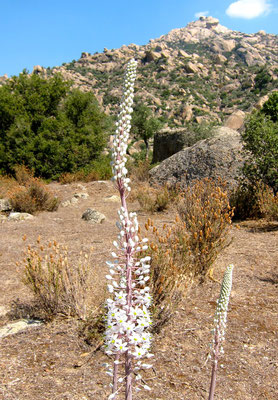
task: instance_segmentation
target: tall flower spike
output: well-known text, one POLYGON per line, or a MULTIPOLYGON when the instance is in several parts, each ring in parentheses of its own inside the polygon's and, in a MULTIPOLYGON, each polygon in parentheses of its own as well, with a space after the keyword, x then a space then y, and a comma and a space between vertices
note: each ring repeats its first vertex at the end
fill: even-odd
POLYGON ((229 265, 226 269, 223 279, 221 287, 219 299, 218 298, 214 322, 214 337, 212 349, 212 371, 210 389, 209 396, 209 400, 213 400, 214 396, 216 381, 216 374, 218 366, 219 355, 224 352, 223 349, 223 343, 225 339, 225 334, 227 318, 227 314, 230 295, 232 287, 232 276, 234 265, 229 265))
MULTIPOLYGON (((112 158, 113 180, 119 192, 122 206, 118 212, 119 220, 116 224, 119 230, 118 240, 113 242, 115 249, 111 254, 114 260, 113 262, 107 262, 110 274, 106 276, 108 283, 108 290, 112 298, 107 299, 107 313, 105 339, 106 353, 114 358, 113 367, 108 370, 108 374, 113 376, 112 393, 108 399, 115 399, 122 388, 121 384, 125 381, 125 400, 132 400, 132 394, 133 372, 137 372, 141 368, 141 358, 153 356, 149 352, 151 341, 151 336, 148 330, 151 324, 149 309, 151 303, 150 288, 146 285, 149 279, 150 257, 139 258, 138 253, 148 248, 146 239, 140 240, 138 234, 138 223, 136 213, 129 213, 126 202, 126 198, 130 189, 126 166, 126 153, 130 129, 134 87, 137 62, 131 59, 127 67, 124 84, 124 92, 118 118, 116 133, 113 141, 112 158), (124 365, 124 370, 121 377, 122 370, 124 365)), ((140 374, 136 375, 136 384, 146 389, 146 385, 140 384, 140 374)))

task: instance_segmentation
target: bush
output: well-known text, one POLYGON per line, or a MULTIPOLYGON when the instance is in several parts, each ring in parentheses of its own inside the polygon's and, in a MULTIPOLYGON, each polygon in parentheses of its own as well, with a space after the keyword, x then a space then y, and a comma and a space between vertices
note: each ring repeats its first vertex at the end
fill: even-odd
POLYGON ((60 183, 65 184, 80 181, 87 182, 99 180, 109 180, 112 176, 112 171, 110 163, 110 157, 103 156, 98 159, 94 161, 91 165, 85 168, 74 173, 65 173, 60 176, 59 181, 60 183))
POLYGON ((50 320, 59 314, 66 316, 78 317, 83 320, 88 317, 88 312, 89 278, 89 258, 87 254, 81 253, 78 264, 70 264, 68 257, 68 251, 67 247, 59 245, 55 240, 50 242, 45 246, 41 245, 39 237, 37 241, 37 246, 29 247, 25 251, 23 279, 24 284, 31 290, 40 309, 45 319, 50 320))
POLYGON ((274 195, 273 190, 270 188, 264 185, 260 191, 258 195, 259 203, 260 210, 263 216, 264 217, 268 220, 273 220, 277 221, 278 219, 278 194, 274 195))
POLYGON ((254 112, 247 121, 245 131, 241 134, 244 142, 244 149, 250 157, 245 163, 243 170, 244 176, 248 179, 251 184, 255 186, 257 182, 261 181, 268 186, 272 188, 275 194, 278 192, 278 130, 277 113, 278 95, 273 93, 260 111, 254 112))
POLYGON ((220 252, 229 242, 229 233, 233 211, 229 204, 228 197, 222 182, 214 182, 208 179, 196 182, 193 186, 188 188, 180 195, 178 207, 179 213, 173 226, 168 227, 164 225, 163 230, 159 231, 149 219, 145 227, 149 234, 153 233, 150 245, 151 265, 151 277, 150 284, 152 288, 153 300, 154 329, 159 330, 163 324, 169 320, 185 291, 192 283, 198 281, 203 282, 211 272, 213 263, 220 252))
POLYGON ((58 209, 59 203, 59 199, 53 195, 43 183, 37 178, 31 178, 26 182, 24 187, 20 186, 15 187, 8 193, 8 197, 11 203, 12 207, 14 211, 22 212, 26 212, 32 214, 39 211, 54 211, 58 209))
POLYGON ((192 186, 187 188, 181 195, 178 207, 179 214, 185 230, 189 235, 190 249, 194 259, 192 272, 194 277, 198 277, 201 281, 209 274, 213 263, 219 253, 228 243, 228 233, 232 222, 233 210, 229 203, 228 196, 225 183, 220 180, 216 182, 210 179, 206 178, 196 182, 192 186))
POLYGON ((24 165, 17 165, 14 167, 15 177, 16 181, 20 184, 18 185, 26 185, 30 179, 31 177, 32 179, 34 175, 33 171, 32 171, 24 165))
POLYGON ((256 219, 262 217, 259 201, 259 189, 258 185, 252 185, 249 181, 243 180, 238 185, 230 194, 229 199, 230 197, 230 204, 232 208, 233 206, 234 212, 234 216, 233 216, 235 220, 244 220, 250 218, 256 219))
POLYGON ((100 110, 96 99, 92 93, 84 93, 77 89, 70 90, 70 83, 63 80, 59 74, 48 79, 44 79, 38 75, 22 73, 18 77, 14 77, 4 85, 0 87, 0 172, 4 174, 13 174, 16 164, 24 164, 29 168, 34 171, 34 175, 49 179, 55 179, 65 172, 75 172, 89 164, 100 155, 105 145, 105 132, 108 128, 108 118, 100 110))
POLYGON ((144 228, 148 231, 148 236, 152 239, 150 243, 151 269, 150 284, 152 295, 152 299, 153 331, 158 333, 165 323, 169 321, 181 300, 187 286, 192 283, 192 279, 184 275, 184 267, 190 265, 191 255, 189 247, 188 236, 186 232, 180 230, 176 224, 172 227, 163 226, 163 231, 159 232, 152 220, 149 219, 144 228))
POLYGON ((141 184, 135 189, 131 195, 130 200, 132 201, 137 200, 140 206, 143 211, 152 213, 157 212, 161 212, 167 209, 174 201, 177 196, 177 191, 168 189, 167 186, 161 187, 152 187, 147 183, 141 184))

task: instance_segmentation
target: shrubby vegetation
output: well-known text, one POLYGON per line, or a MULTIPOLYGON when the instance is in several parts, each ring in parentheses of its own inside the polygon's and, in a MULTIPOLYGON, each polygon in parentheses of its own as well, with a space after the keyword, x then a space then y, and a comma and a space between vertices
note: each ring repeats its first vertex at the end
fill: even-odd
POLYGON ((261 110, 253 112, 247 121, 245 131, 241 134, 244 142, 244 148, 250 156, 249 160, 244 165, 243 173, 250 183, 254 185, 260 180, 274 190, 273 191, 275 195, 278 191, 278 110, 278 92, 274 92, 270 97, 261 110))
POLYGON ((91 163, 98 158, 105 145, 105 129, 108 125, 108 118, 100 111, 97 101, 92 93, 84 93, 77 89, 70 90, 70 82, 64 81, 59 74, 47 79, 35 74, 29 75, 24 72, 17 77, 14 77, 0 88, 0 173, 5 174, 14 174, 15 165, 24 164, 34 170, 35 176, 51 179, 55 179, 65 172, 74 172, 91 163))

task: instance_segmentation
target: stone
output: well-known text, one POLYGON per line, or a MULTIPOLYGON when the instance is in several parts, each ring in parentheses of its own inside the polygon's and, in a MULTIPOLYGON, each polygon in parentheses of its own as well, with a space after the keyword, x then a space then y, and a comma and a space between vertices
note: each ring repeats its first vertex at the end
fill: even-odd
POLYGON ((185 58, 189 58, 191 56, 189 54, 184 51, 185 50, 180 49, 178 53, 178 55, 185 58))
POLYGON ((39 65, 37 65, 33 67, 33 74, 42 74, 44 72, 44 68, 39 65))
POLYGON ((79 198, 74 197, 70 200, 70 204, 73 205, 77 204, 79 200, 77 199, 79 198))
POLYGON ((269 99, 269 95, 265 95, 261 97, 258 101, 255 106, 255 108, 260 109, 262 108, 265 102, 269 99))
POLYGON ((192 119, 193 115, 193 109, 192 105, 186 105, 181 111, 181 115, 184 120, 189 121, 192 119))
POLYGON ((103 214, 93 209, 89 208, 82 214, 82 219, 83 219, 88 222, 98 224, 103 222, 106 218, 103 214))
POLYGON ((158 60, 160 57, 161 59, 161 54, 158 52, 150 51, 146 51, 145 56, 143 59, 143 62, 146 63, 147 63, 158 60))
POLYGON ((71 204, 70 200, 67 200, 61 203, 62 208, 63 207, 67 207, 71 205, 71 204))
POLYGON ((0 306, 0 317, 2 317, 6 315, 9 311, 9 310, 8 308, 4 306, 0 306))
POLYGON ((185 69, 187 73, 191 74, 192 73, 194 74, 198 72, 199 70, 199 69, 196 65, 191 62, 188 63, 184 65, 184 69, 185 69))
POLYGON ((0 329, 0 338, 2 338, 22 331, 27 329, 37 327, 43 324, 41 323, 43 322, 36 320, 31 320, 23 319, 6 325, 1 328, 0 329))
POLYGON ((12 210, 12 206, 9 200, 4 198, 5 199, 0 199, 0 211, 8 211, 12 210))
POLYGON ((173 187, 177 184, 184 186, 190 185, 193 180, 209 177, 215 179, 219 177, 226 181, 232 188, 237 183, 236 179, 240 174, 240 170, 243 165, 244 159, 241 150, 242 150, 241 135, 236 131, 223 126, 213 131, 214 137, 200 141, 190 147, 184 149, 173 155, 165 160, 159 165, 150 170, 150 176, 152 184, 168 185, 173 187))
POLYGON ((8 220, 15 221, 21 221, 34 219, 34 216, 28 213, 20 212, 11 212, 8 217, 8 220))
POLYGON ((233 112, 227 119, 224 124, 224 126, 230 128, 230 129, 239 130, 244 127, 245 114, 243 111, 239 110, 233 112))
POLYGON ((78 192, 80 193, 76 193, 74 194, 74 198, 80 199, 79 198, 83 199, 87 199, 89 196, 89 194, 85 192, 78 192))

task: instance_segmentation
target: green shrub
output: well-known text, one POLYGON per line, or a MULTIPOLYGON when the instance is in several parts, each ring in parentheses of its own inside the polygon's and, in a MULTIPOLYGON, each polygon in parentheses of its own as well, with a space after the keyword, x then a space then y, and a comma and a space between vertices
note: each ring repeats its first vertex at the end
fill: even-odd
POLYGON ((5 174, 13 174, 15 166, 19 164, 24 164, 38 176, 49 179, 55 179, 65 172, 75 172, 89 164, 100 155, 105 145, 105 137, 104 132, 107 127, 107 117, 100 111, 97 101, 92 93, 85 93, 75 89, 70 91, 70 83, 63 80, 59 74, 48 79, 44 79, 38 75, 22 73, 18 77, 14 77, 0 88, 0 173, 5 174))
POLYGON ((249 157, 248 158, 243 168, 243 174, 251 184, 255 186, 258 181, 261 181, 273 189, 274 193, 278 193, 278 130, 277 111, 278 97, 276 93, 273 93, 265 104, 262 110, 254 112, 247 120, 245 130, 242 134, 242 138, 244 142, 244 149, 249 157))

